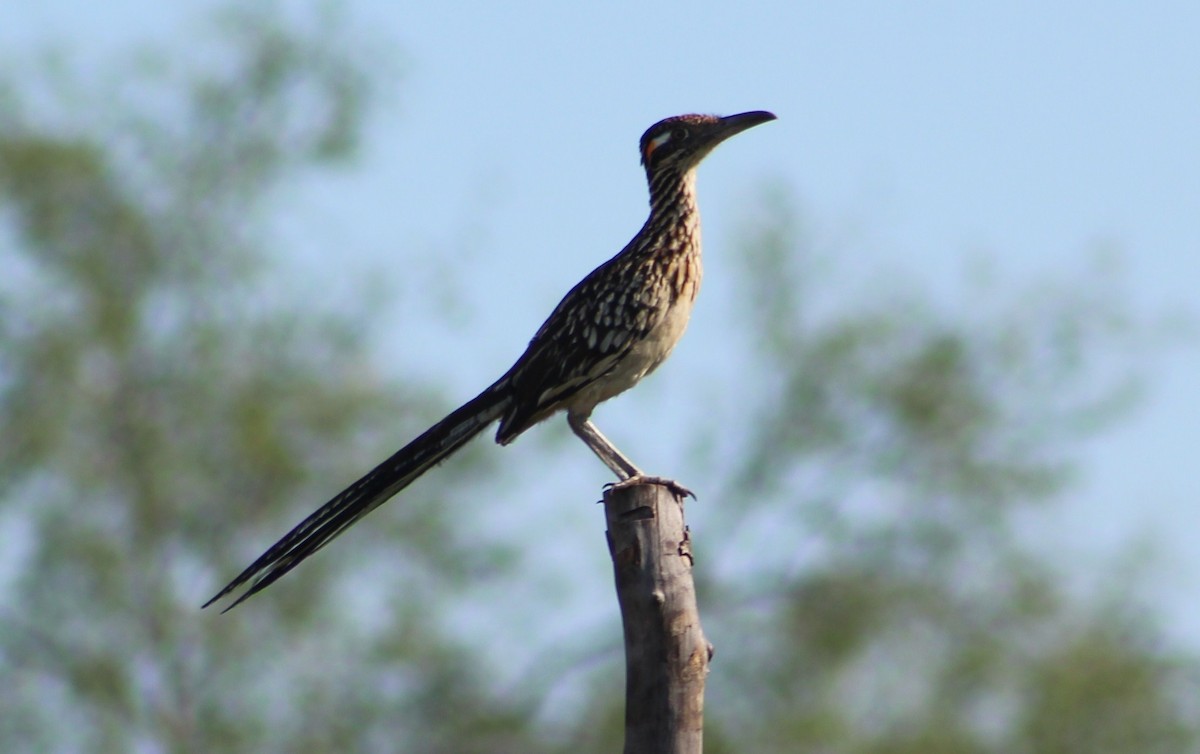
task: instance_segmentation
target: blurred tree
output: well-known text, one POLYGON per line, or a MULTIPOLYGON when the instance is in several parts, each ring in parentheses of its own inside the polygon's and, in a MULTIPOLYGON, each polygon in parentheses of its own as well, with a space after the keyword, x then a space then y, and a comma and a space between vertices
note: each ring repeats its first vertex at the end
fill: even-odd
POLYGON ((0 651, 0 751, 190 752, 379 751, 403 740, 406 751, 492 751, 496 742, 523 740, 512 705, 484 698, 477 672, 417 599, 387 607, 373 622, 344 609, 345 594, 429 596, 496 562, 497 552, 461 547, 439 506, 414 504, 362 531, 351 547, 313 562, 302 589, 284 590, 233 620, 197 610, 205 597, 330 488, 326 479, 349 479, 437 410, 426 393, 387 386, 368 366, 359 317, 287 298, 274 287, 266 258, 269 199, 289 182, 347 159, 355 147, 370 97, 368 66, 333 15, 287 21, 266 11, 226 14, 212 55, 198 71, 153 57, 104 86, 93 78, 73 86, 7 85, 0 113, 0 438, 0 535, 5 543, 0 651), (352 554, 357 570, 403 558, 408 566, 374 579, 377 591, 346 583, 343 567, 352 554), (430 711, 458 708, 452 721, 430 711))
POLYGON ((800 228, 786 192, 775 191, 753 219, 745 243, 744 294, 753 320, 743 328, 766 336, 753 347, 759 412, 731 455, 730 483, 708 526, 725 538, 754 543, 755 565, 746 572, 708 571, 706 625, 719 651, 708 705, 711 751, 926 753, 1182 752, 1200 750, 1200 726, 1193 703, 1200 688, 1196 659, 1167 645, 1136 592, 1136 579, 1112 578, 1095 605, 1063 591, 1048 558, 1028 550, 1018 532, 1018 516, 1064 492, 1079 443, 1121 414, 1136 394, 1135 359, 1150 327, 1133 321, 1121 292, 1101 273, 1000 295, 984 282, 966 294, 969 304, 949 313, 906 290, 897 277, 859 297, 832 290, 800 228))
MULTIPOLYGON (((620 740, 619 632, 597 650, 596 633, 546 650, 521 690, 497 689, 489 676, 489 636, 467 646, 448 637, 443 607, 479 578, 522 579, 505 553, 460 542, 443 506, 421 503, 418 490, 306 566, 304 576, 224 620, 197 611, 198 604, 341 479, 348 481, 439 414, 426 390, 388 386, 367 364, 363 317, 288 298, 269 267, 271 200, 291 182, 351 157, 370 104, 372 67, 333 15, 312 25, 260 11, 225 16, 217 48, 196 68, 152 56, 144 68, 76 86, 0 85, 0 540, 0 751, 218 751, 595 752, 616 750, 620 740), (591 682, 573 703, 545 706, 575 665, 591 682)), ((940 753, 1179 752, 1200 750, 1196 660, 1165 642, 1127 579, 1092 603, 1061 590, 1046 556, 1029 550, 1016 530, 1019 516, 1067 488, 1073 450, 1126 407, 1134 391, 1120 349, 1145 333, 1127 324, 1122 295, 1094 278, 1003 295, 972 290, 970 305, 950 314, 892 283, 851 301, 814 258, 789 197, 777 197, 752 218, 745 242, 745 300, 761 341, 748 345, 743 373, 758 376, 756 421, 701 417, 711 467, 728 472, 721 505, 694 509, 706 631, 718 646, 707 706, 710 752, 940 753)), ((474 459, 466 457, 423 495, 470 483, 474 459)), ((484 609, 503 616, 509 595, 499 588, 484 609)), ((538 615, 556 610, 551 597, 523 609, 538 615)))

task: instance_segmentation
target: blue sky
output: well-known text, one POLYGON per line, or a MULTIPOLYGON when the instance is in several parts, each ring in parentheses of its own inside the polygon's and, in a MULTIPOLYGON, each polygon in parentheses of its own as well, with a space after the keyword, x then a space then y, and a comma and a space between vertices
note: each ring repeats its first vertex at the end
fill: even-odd
MULTIPOLYGON (((296 191, 296 251, 288 260, 301 287, 319 279, 336 296, 373 277, 402 294, 435 291, 381 312, 380 360, 396 359, 466 398, 505 369, 562 293, 587 271, 619 249, 645 218, 645 194, 635 146, 644 127, 671 113, 771 109, 781 118, 720 148, 700 171, 708 275, 692 327, 672 362, 641 390, 602 409, 597 419, 612 438, 635 437, 648 416, 686 413, 665 385, 712 368, 731 294, 726 261, 747 200, 766 179, 792 186, 817 236, 843 240, 845 273, 863 280, 895 274, 951 297, 970 259, 989 257, 1001 278, 1022 281, 1081 270, 1100 247, 1117 250, 1127 291, 1145 316, 1172 309, 1200 315, 1200 44, 1200 4, 1089 2, 1010 3, 884 2, 503 3, 411 4, 361 0, 349 4, 353 24, 378 35, 396 73, 382 86, 386 107, 374 122, 358 168, 296 191), (464 271, 457 283, 433 279, 429 267, 402 274, 416 252, 447 255, 464 271), (432 330, 424 323, 449 300, 457 314, 448 328, 432 330)), ((1142 535, 1162 538, 1161 597, 1174 631, 1200 645, 1200 605, 1193 596, 1200 573, 1200 487, 1195 468, 1200 448, 1200 360, 1193 346, 1153 362, 1146 404, 1117 431, 1088 447, 1080 486, 1044 525, 1066 538, 1065 559, 1086 563, 1142 535)), ((213 2, 113 0, 103 4, 22 0, 0 10, 0 45, 8 57, 53 41, 87 64, 146 40, 186 45, 213 2)), ((673 469, 685 450, 634 444, 631 454, 653 469, 673 469)), ((599 485, 605 472, 582 448, 566 467, 599 485)), ((515 496, 542 495, 547 484, 531 474, 510 474, 515 496)), ((565 475, 548 498, 577 498, 578 478, 565 475)), ((538 450, 522 452, 528 470, 538 450)))

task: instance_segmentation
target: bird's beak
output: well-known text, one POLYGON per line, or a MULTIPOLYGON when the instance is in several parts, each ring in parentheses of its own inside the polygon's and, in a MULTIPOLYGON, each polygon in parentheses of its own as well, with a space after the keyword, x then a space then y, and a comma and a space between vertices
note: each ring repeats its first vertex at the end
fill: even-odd
POLYGON ((777 119, 773 113, 766 111, 752 111, 743 113, 722 117, 713 136, 713 145, 725 140, 734 135, 753 127, 777 119))

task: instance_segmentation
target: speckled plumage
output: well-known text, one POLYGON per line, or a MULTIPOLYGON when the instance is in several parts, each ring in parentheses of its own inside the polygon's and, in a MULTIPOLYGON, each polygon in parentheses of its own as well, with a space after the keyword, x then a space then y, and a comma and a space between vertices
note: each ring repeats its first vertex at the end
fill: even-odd
POLYGON ((671 485, 678 493, 686 490, 670 481, 646 476, 611 444, 588 419, 599 404, 631 387, 665 361, 685 330, 702 277, 700 223, 695 193, 695 168, 718 143, 743 130, 774 119, 774 114, 758 111, 733 116, 683 115, 657 122, 641 137, 640 148, 650 192, 650 213, 646 223, 622 251, 589 274, 565 296, 530 341, 528 348, 504 376, 403 448, 309 516, 247 568, 205 606, 249 583, 249 587, 227 610, 265 588, 499 419, 496 441, 507 445, 525 430, 560 410, 566 412, 571 429, 625 483, 649 481, 671 485))
POLYGON ((507 376, 514 399, 501 419, 496 441, 506 444, 550 413, 565 408, 586 415, 599 403, 620 393, 654 370, 668 355, 683 332, 700 285, 702 271, 699 216, 694 193, 694 174, 690 171, 668 184, 660 184, 662 194, 653 197, 658 205, 643 228, 621 252, 588 275, 567 294, 532 339, 530 345, 507 376))

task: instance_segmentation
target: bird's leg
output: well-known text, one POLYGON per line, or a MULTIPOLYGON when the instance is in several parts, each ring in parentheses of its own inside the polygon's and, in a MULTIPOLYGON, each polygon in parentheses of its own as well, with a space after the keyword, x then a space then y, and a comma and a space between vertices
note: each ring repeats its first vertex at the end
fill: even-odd
POLYGON ((568 423, 572 430, 593 452, 599 459, 623 481, 636 477, 645 477, 644 473, 637 467, 608 440, 590 420, 587 416, 572 412, 568 412, 568 423))
POLYGON ((619 477, 620 481, 608 484, 609 489, 617 490, 643 483, 664 485, 679 498, 690 496, 695 498, 695 494, 673 480, 661 477, 647 475, 638 468, 605 437, 586 415, 568 411, 568 423, 572 430, 592 451, 603 463, 619 477))

